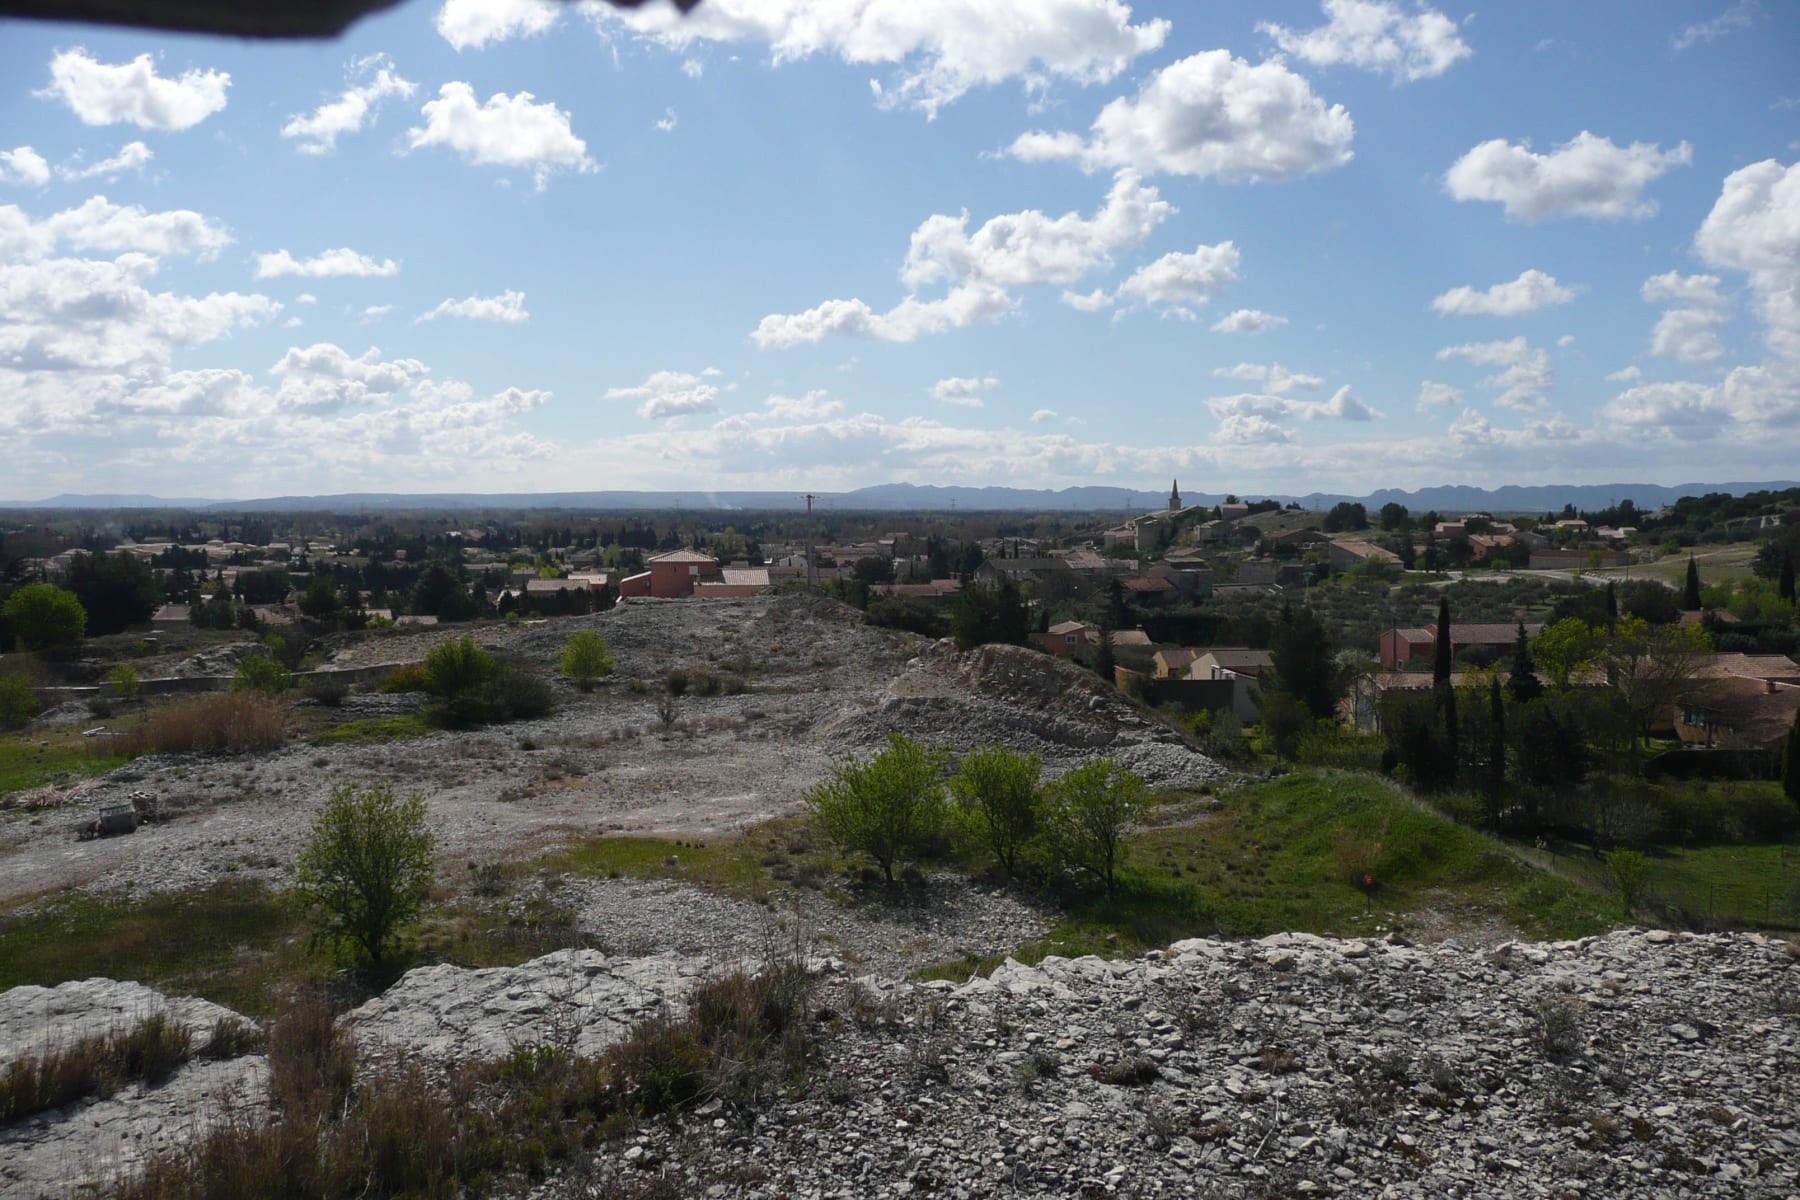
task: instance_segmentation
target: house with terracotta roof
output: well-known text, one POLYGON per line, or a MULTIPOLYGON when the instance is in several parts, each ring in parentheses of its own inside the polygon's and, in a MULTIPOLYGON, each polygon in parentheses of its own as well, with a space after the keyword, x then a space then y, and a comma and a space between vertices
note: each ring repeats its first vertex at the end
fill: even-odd
POLYGON ((1082 621, 1069 620, 1054 624, 1038 636, 1040 645, 1048 653, 1066 657, 1073 656, 1079 649, 1098 642, 1098 630, 1082 621))
POLYGON ((1800 710, 1800 665, 1784 655, 1716 654, 1702 669, 1693 689, 1676 707, 1673 725, 1677 737, 1688 746, 1762 750, 1779 749, 1800 710))
POLYGON ((625 578, 619 582, 620 597, 686 598, 693 595, 697 585, 703 582, 724 582, 718 560, 711 556, 684 549, 657 554, 646 560, 646 571, 625 578))
POLYGON ((1374 564, 1391 565, 1397 567, 1401 565, 1399 557, 1391 551, 1368 542, 1345 539, 1331 542, 1327 548, 1328 563, 1333 571, 1343 571, 1374 564))
MULTIPOLYGON (((1388 671, 1429 670, 1433 664, 1437 627, 1435 623, 1421 627, 1393 628, 1380 635, 1379 654, 1382 667, 1388 671)), ((1516 643, 1518 624, 1474 623, 1460 624, 1452 622, 1450 631, 1452 656, 1473 648, 1486 648, 1498 655, 1510 649, 1516 643)), ((1536 636, 1544 627, 1542 623, 1526 623, 1524 627, 1528 639, 1536 636)))

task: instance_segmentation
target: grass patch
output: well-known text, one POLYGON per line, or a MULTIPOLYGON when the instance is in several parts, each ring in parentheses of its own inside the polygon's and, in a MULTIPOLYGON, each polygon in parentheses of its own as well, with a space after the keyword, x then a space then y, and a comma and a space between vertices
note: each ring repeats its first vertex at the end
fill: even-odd
POLYGON ((769 823, 744 836, 706 841, 635 837, 604 837, 593 839, 546 857, 537 864, 552 871, 592 876, 672 880, 754 901, 768 896, 774 881, 766 862, 771 847, 785 845, 803 822, 794 819, 769 823))
POLYGON ((66 776, 86 776, 103 774, 125 764, 131 756, 122 752, 96 753, 96 746, 103 750, 112 751, 111 743, 80 739, 78 732, 48 732, 35 738, 11 737, 0 739, 0 796, 45 785, 66 776))
POLYGON ((111 744, 131 755, 153 753, 231 752, 277 748, 282 744, 287 710, 284 704, 250 690, 212 694, 170 704, 152 711, 111 744))
POLYGON ((0 1124, 60 1107, 91 1096, 110 1098, 126 1082, 141 1081, 153 1087, 161 1085, 193 1055, 190 1031, 164 1013, 158 1011, 134 1026, 83 1039, 57 1051, 12 1061, 0 1079, 0 1124))
POLYGON ((312 744, 320 746, 381 744, 425 736, 437 731, 416 713, 346 721, 322 730, 310 739, 312 744))
POLYGON ((315 970, 304 950, 304 931, 296 915, 272 893, 257 885, 232 883, 198 891, 156 894, 134 899, 67 896, 25 913, 0 919, 0 990, 24 984, 51 986, 70 980, 99 976, 138 981, 168 991, 198 995, 241 1012, 256 1015, 271 1012, 281 990, 315 970))
MULTIPOLYGON (((1496 841, 1415 804, 1389 782, 1367 775, 1333 770, 1306 770, 1229 793, 1221 810, 1190 824, 1147 828, 1131 835, 1116 894, 1075 893, 1064 896, 1064 917, 1044 936, 1021 947, 1013 957, 1032 963, 1050 954, 1124 956, 1193 936, 1251 938, 1289 930, 1362 937, 1392 923, 1389 914, 1417 906, 1493 915, 1537 938, 1580 936, 1610 928, 1618 914, 1609 898, 1521 863, 1496 841), (1374 877, 1366 892, 1360 884, 1364 873, 1374 877)), ((1005 956, 954 960, 919 972, 920 977, 960 979, 990 968, 1005 956)))

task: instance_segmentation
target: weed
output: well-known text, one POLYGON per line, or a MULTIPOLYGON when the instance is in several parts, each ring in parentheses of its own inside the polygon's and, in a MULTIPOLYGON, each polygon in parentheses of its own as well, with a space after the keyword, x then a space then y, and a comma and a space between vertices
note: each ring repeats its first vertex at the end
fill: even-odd
POLYGON ((1579 1055, 1584 1045, 1584 1041, 1579 1010, 1572 1002, 1558 998, 1548 998, 1539 1002, 1535 1010, 1537 1019, 1536 1038, 1540 1050, 1552 1061, 1565 1062, 1579 1055))
POLYGON ((252 690, 214 694, 161 708, 103 750, 109 753, 124 752, 131 755, 150 753, 234 752, 271 749, 282 745, 286 707, 277 701, 252 690))
POLYGON ((0 1124, 92 1097, 109 1098, 126 1082, 139 1081, 153 1088, 167 1081, 191 1056, 192 1040, 189 1030, 164 1012, 156 1012, 132 1028, 80 1040, 58 1051, 12 1061, 0 1079, 0 1124))

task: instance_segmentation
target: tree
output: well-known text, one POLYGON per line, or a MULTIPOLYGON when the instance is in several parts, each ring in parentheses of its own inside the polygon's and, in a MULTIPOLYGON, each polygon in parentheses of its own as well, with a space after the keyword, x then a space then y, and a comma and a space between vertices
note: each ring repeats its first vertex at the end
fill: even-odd
POLYGON ((1782 783, 1785 796, 1800 807, 1800 712, 1797 712, 1786 742, 1782 766, 1782 783))
POLYGON ((1330 635, 1316 614, 1306 604, 1296 608, 1285 603, 1270 634, 1269 648, 1276 689, 1293 696, 1316 718, 1327 719, 1335 713, 1339 692, 1339 674, 1330 635))
POLYGON ((1616 850, 1607 855, 1607 867, 1620 896, 1622 908, 1628 917, 1634 914, 1642 898, 1651 870, 1651 862, 1643 852, 1628 850, 1616 850))
POLYGON ((1116 673, 1116 657, 1111 630, 1102 630, 1099 636, 1094 665, 1097 674, 1109 687, 1114 684, 1116 673))
POLYGON ((1346 502, 1338 502, 1328 513, 1323 523, 1324 532, 1339 532, 1360 530, 1368 528, 1368 521, 1366 509, 1362 503, 1346 502))
POLYGON ((1648 738, 1651 724, 1658 713, 1674 705, 1690 687, 1711 647, 1705 632, 1700 627, 1675 625, 1653 626, 1638 617, 1623 616, 1602 647, 1600 659, 1621 708, 1630 718, 1635 737, 1648 738))
POLYGON ((1435 633, 1433 668, 1433 682, 1435 688, 1444 688, 1450 685, 1453 666, 1453 646, 1451 634, 1450 613, 1447 596, 1440 595, 1435 633))
POLYGON ((1406 506, 1395 502, 1390 502, 1383 505, 1379 511, 1380 526, 1385 531, 1402 531, 1410 528, 1409 511, 1406 506))
POLYGON ((1567 691, 1576 675, 1597 660, 1601 641, 1590 626, 1579 618, 1567 617, 1548 626, 1530 644, 1537 663, 1559 691, 1567 691))
POLYGON ((568 635, 560 663, 562 673, 574 680, 582 692, 591 692, 596 679, 612 674, 616 668, 616 662, 602 634, 593 630, 581 630, 568 635))
POLYGON ((1701 583, 1695 557, 1690 554, 1686 570, 1682 605, 1683 611, 1696 612, 1701 611, 1701 583))
POLYGON ((80 642, 87 625, 87 615, 84 607, 73 593, 49 584, 30 584, 20 588, 7 598, 3 611, 22 649, 33 650, 80 642))
POLYGON ((1021 855, 1038 833, 1042 806, 1039 784, 1041 765, 1038 754, 1026 755, 1002 746, 983 746, 966 755, 948 785, 968 828, 984 847, 991 852, 1009 876, 1018 876, 1021 855))
POLYGON ((325 619, 335 614, 339 606, 338 596, 329 579, 322 577, 315 577, 299 600, 299 607, 304 614, 315 619, 325 619))
POLYGON ((1589 760, 1588 749, 1580 726, 1568 709, 1566 697, 1546 697, 1525 705, 1516 711, 1511 740, 1521 782, 1536 787, 1580 784, 1585 779, 1589 760))
POLYGON ((1029 614, 1016 584, 1004 576, 997 587, 966 586, 962 590, 952 616, 952 631, 958 648, 966 650, 982 644, 995 643, 1027 645, 1029 641, 1029 614))
POLYGON ((1110 895, 1116 888, 1116 869, 1125 854, 1124 839, 1130 828, 1141 820, 1149 806, 1149 791, 1141 777, 1121 768, 1112 759, 1097 759, 1084 763, 1050 784, 1046 792, 1046 818, 1058 858, 1062 863, 1096 877, 1110 895))
POLYGON ((1516 704, 1524 704, 1536 699, 1543 694, 1544 688, 1536 673, 1536 667, 1522 620, 1518 624, 1507 688, 1508 696, 1516 704))
POLYGON ((99 554, 79 555, 71 562, 68 575, 68 587, 80 601, 87 614, 87 634, 94 637, 110 635, 147 622, 163 603, 163 596, 152 567, 146 562, 124 552, 109 555, 99 554))
POLYGON ((804 801, 828 839, 845 852, 863 855, 874 861, 891 884, 896 864, 925 850, 943 834, 945 819, 943 772, 949 758, 945 752, 927 748, 899 734, 890 734, 888 748, 862 764, 848 757, 834 765, 830 778, 807 794, 804 801))
POLYGON ((1496 675, 1490 679, 1489 716, 1489 744, 1487 750, 1486 785, 1491 823, 1497 824, 1505 787, 1506 763, 1505 708, 1499 679, 1496 675))
POLYGON ((418 792, 397 800, 388 782, 361 788, 347 782, 336 785, 295 865, 295 891, 320 921, 314 936, 326 941, 350 945, 378 968, 386 962, 400 935, 422 912, 433 874, 433 838, 427 826, 425 799, 418 792))
POLYGON ((1794 557, 1792 551, 1784 551, 1778 581, 1778 597, 1793 604, 1796 600, 1796 585, 1794 557))
POLYGON ((1261 721, 1272 749, 1278 760, 1291 761, 1295 758, 1300 740, 1312 725, 1312 714, 1305 704, 1287 691, 1275 690, 1264 696, 1261 705, 1261 721))
POLYGON ((1618 598, 1615 582, 1609 581, 1606 586, 1605 593, 1605 619, 1606 627, 1610 631, 1616 627, 1619 616, 1618 598))

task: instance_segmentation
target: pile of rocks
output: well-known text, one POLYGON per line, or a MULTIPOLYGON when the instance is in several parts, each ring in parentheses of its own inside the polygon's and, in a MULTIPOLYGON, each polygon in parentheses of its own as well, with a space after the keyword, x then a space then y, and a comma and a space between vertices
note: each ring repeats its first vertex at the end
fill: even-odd
MULTIPOLYGON (((680 1129, 656 1128, 593 1164, 602 1181, 665 1174, 677 1194, 756 1197, 1213 1195, 1220 1196, 1792 1196, 1800 1185, 1800 971, 1788 946, 1754 935, 1695 936, 1635 931, 1576 941, 1481 950, 1283 935, 1245 944, 1194 940, 1132 962, 1048 959, 1033 968, 1012 963, 966 984, 882 985, 866 980, 848 1018, 831 1038, 808 1094, 742 1119, 726 1111, 680 1129)), ((542 1194, 580 1194, 572 1183, 552 1183, 542 1194)))

